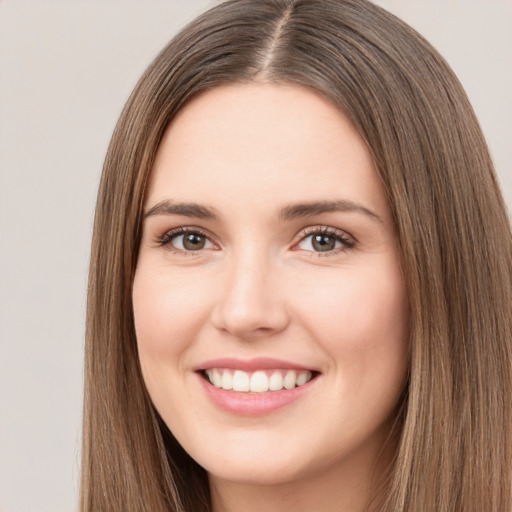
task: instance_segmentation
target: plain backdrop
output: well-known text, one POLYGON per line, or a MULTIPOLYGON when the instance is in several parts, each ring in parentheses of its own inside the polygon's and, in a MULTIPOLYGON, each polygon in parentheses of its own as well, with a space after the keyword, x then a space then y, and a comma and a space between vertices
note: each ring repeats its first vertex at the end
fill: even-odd
MULTIPOLYGON (((69 512, 77 509, 82 395, 82 373, 86 280, 91 230, 97 186, 109 138, 122 107, 140 74, 176 30, 214 2, 205 0, 130 1, 122 0, 0 0, 0 512, 69 512)), ((488 139, 508 204, 512 206, 512 2, 508 0, 377 0, 379 4, 401 17, 427 37, 452 65, 466 89, 488 139)))

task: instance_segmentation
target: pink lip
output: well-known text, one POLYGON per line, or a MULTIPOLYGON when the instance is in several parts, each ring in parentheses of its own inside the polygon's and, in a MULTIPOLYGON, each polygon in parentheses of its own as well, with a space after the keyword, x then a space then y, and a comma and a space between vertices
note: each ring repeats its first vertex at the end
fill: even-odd
POLYGON ((237 392, 221 389, 214 386, 198 374, 198 377, 207 395, 215 405, 228 412, 245 416, 258 416, 268 414, 273 412, 295 402, 308 392, 311 386, 316 380, 316 378, 303 385, 290 390, 272 391, 264 393, 249 393, 237 392))
POLYGON ((202 363, 195 368, 195 371, 200 371, 211 368, 227 368, 249 372, 253 372, 259 370, 286 369, 291 369, 300 371, 309 370, 314 371, 314 369, 286 361, 272 358, 262 357, 246 360, 235 358, 222 358, 206 361, 202 363))
POLYGON ((271 413, 293 403, 301 398, 314 386, 318 379, 315 377, 304 385, 288 390, 284 389, 280 391, 270 391, 262 393, 238 392, 218 388, 211 384, 202 374, 203 370, 211 368, 226 368, 251 372, 259 370, 284 369, 291 369, 299 371, 309 370, 316 371, 301 365, 281 360, 270 358, 258 358, 247 360, 243 360, 235 358, 220 358, 202 363, 195 370, 198 378, 207 396, 217 407, 234 414, 246 416, 258 416, 271 413))

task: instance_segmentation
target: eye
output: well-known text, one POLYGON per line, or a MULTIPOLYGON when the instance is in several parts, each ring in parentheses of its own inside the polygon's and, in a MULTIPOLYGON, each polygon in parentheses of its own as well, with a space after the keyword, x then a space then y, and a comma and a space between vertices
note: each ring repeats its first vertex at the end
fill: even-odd
POLYGON ((197 229, 183 228, 179 228, 168 232, 158 241, 159 245, 164 246, 176 252, 191 252, 215 248, 215 246, 206 235, 197 229))
POLYGON ((342 232, 331 228, 315 228, 315 229, 305 234, 301 240, 297 245, 298 249, 319 253, 335 253, 355 247, 355 241, 342 232))

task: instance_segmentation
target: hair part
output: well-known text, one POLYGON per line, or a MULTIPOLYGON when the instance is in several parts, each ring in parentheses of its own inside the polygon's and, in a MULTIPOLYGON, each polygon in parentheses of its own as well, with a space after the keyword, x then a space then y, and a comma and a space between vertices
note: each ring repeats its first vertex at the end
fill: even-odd
POLYGON ((410 370, 400 415, 396 457, 383 493, 372 505, 374 509, 398 512, 438 511, 443 512, 499 512, 512 509, 511 487, 512 477, 512 247, 510 226, 486 144, 464 90, 447 64, 419 34, 392 15, 365 0, 229 0, 208 11, 182 30, 157 57, 140 80, 122 112, 108 149, 99 190, 92 246, 87 316, 84 423, 81 499, 81 511, 207 512, 210 508, 206 473, 180 447, 153 407, 142 379, 133 322, 131 290, 139 246, 145 193, 154 158, 165 129, 177 113, 193 96, 219 85, 259 81, 303 86, 323 96, 347 115, 368 145, 388 198, 396 229, 410 306, 410 370))

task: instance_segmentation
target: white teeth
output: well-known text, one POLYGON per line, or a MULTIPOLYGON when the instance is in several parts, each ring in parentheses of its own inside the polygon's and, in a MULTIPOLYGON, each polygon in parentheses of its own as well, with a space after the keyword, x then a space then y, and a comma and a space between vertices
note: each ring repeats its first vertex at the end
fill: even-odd
POLYGON ((308 382, 312 377, 312 375, 310 371, 306 371, 304 372, 300 372, 297 377, 297 386, 301 386, 308 382))
POLYGON ((269 390, 274 391, 278 391, 282 389, 283 387, 283 377, 281 373, 282 372, 273 372, 270 377, 269 380, 269 384, 268 386, 269 390))
POLYGON ((221 376, 217 368, 213 369, 209 369, 205 371, 211 383, 217 387, 217 388, 221 388, 222 386, 222 381, 221 376))
POLYGON ((210 380, 217 388, 221 388, 222 386, 222 380, 220 375, 218 369, 213 369, 212 372, 212 377, 211 375, 210 380))
POLYGON ((205 371, 209 380, 215 387, 238 392, 244 392, 263 393, 269 391, 281 391, 283 388, 289 390, 307 383, 312 379, 312 371, 280 370, 259 370, 253 373, 249 373, 244 371, 228 369, 210 368, 205 371))
POLYGON ((231 390, 233 386, 233 376, 231 372, 225 371, 224 371, 221 378, 221 387, 226 390, 231 390))
POLYGON ((250 391, 259 393, 268 391, 269 387, 269 380, 267 376, 264 371, 257 371, 252 374, 250 381, 250 391))
POLYGON ((286 374, 283 380, 283 384, 286 389, 292 389, 295 387, 296 383, 297 375, 295 371, 291 370, 286 373, 286 374))
MULTIPOLYGON (((235 370, 232 383, 233 385, 233 390, 240 392, 245 392, 249 391, 250 387, 250 380, 249 375, 245 372, 239 370, 235 370)), ((223 372, 226 373, 228 372, 223 372)))

